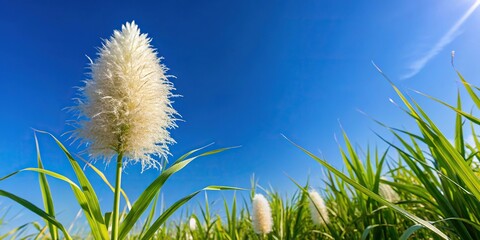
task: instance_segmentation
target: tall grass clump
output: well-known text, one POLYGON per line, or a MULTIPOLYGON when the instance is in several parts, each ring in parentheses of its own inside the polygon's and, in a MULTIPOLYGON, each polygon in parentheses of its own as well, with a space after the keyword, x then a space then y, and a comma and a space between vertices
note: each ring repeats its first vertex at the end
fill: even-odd
MULTIPOLYGON (((441 131, 427 113, 413 98, 409 97, 389 80, 403 105, 398 108, 416 122, 417 130, 405 130, 389 126, 379 121, 375 121, 390 131, 395 141, 388 140, 383 136, 378 136, 389 145, 389 150, 382 154, 374 153, 374 163, 369 149, 366 154, 361 154, 354 148, 345 133, 346 150, 340 150, 346 166, 346 173, 335 169, 325 160, 316 156, 307 150, 297 145, 300 149, 329 170, 327 185, 329 192, 327 199, 333 206, 334 218, 332 226, 337 220, 344 221, 344 226, 348 227, 349 217, 354 215, 356 224, 363 223, 352 228, 356 231, 362 230, 362 239, 372 236, 374 240, 379 238, 404 239, 414 236, 418 238, 430 237, 436 239, 480 239, 480 182, 478 171, 480 141, 475 131, 480 124, 480 119, 473 114, 475 110, 468 112, 463 110, 459 93, 456 105, 448 104, 436 98, 422 94, 444 106, 455 114, 454 137, 452 141, 441 131), (387 174, 392 180, 382 177, 387 156, 392 160, 388 165, 387 174), (465 136, 471 136, 473 142, 467 144, 465 136), (357 209, 348 208, 349 204, 357 209), (363 155, 364 161, 360 160, 363 155)), ((479 88, 471 85, 457 72, 459 78, 476 108, 480 108, 479 88)), ((334 226, 329 229, 334 230, 340 226, 334 226)))
MULTIPOLYGON (((197 154, 202 148, 193 150, 180 157, 168 168, 162 169, 161 173, 140 195, 132 204, 121 187, 121 179, 123 168, 129 163, 140 163, 143 171, 150 168, 162 168, 169 154, 168 145, 175 142, 170 136, 169 129, 174 128, 177 114, 171 103, 173 85, 165 75, 166 67, 160 63, 160 59, 150 44, 152 40, 145 34, 141 34, 137 25, 133 22, 124 24, 121 31, 115 31, 112 37, 104 42, 98 53, 98 58, 91 62, 90 79, 84 81, 84 86, 80 88, 80 97, 76 99, 76 106, 71 108, 77 118, 72 122, 76 129, 72 131, 72 138, 85 145, 90 160, 103 160, 109 162, 115 158, 116 176, 114 185, 110 184, 104 174, 87 161, 87 165, 111 188, 114 196, 113 209, 109 211, 102 211, 95 191, 78 162, 60 141, 52 135, 48 133, 65 154, 77 177, 75 181, 59 173, 44 169, 37 137, 35 136, 38 167, 19 170, 0 179, 4 180, 20 172, 27 171, 37 172, 39 176, 40 188, 43 197, 44 209, 10 192, 0 190, 0 195, 9 198, 33 212, 45 220, 48 229, 49 239, 72 239, 70 232, 57 219, 52 193, 46 176, 59 179, 69 184, 90 228, 90 236, 95 239, 125 239, 133 236, 140 239, 151 239, 171 215, 180 207, 201 191, 197 191, 179 200, 165 210, 157 217, 151 211, 139 232, 134 232, 134 227, 149 207, 154 211, 158 193, 169 177, 182 169, 196 158, 222 152, 225 148, 197 154), (126 208, 125 212, 120 212, 121 194, 125 200, 126 208)), ((201 190, 235 189, 230 187, 216 186, 208 186, 201 190)))

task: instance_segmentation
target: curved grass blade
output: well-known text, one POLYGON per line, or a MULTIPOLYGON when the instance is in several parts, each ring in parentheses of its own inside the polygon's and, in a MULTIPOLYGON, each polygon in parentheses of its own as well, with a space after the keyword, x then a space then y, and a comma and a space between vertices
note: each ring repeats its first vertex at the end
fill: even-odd
POLYGON ((63 232, 64 236, 67 240, 71 240, 72 239, 62 224, 55 219, 55 218, 36 206, 30 202, 24 199, 6 191, 2 190, 0 190, 0 196, 3 196, 8 198, 16 202, 44 219, 50 223, 54 225, 63 232))
POLYGON ((363 232, 361 238, 361 240, 366 240, 371 231, 376 228, 381 227, 395 227, 394 225, 384 224, 373 224, 375 225, 371 225, 366 228, 363 232))
MULTIPOLYGON (((458 113, 456 114, 455 133, 455 137, 454 139, 455 143, 455 147, 459 152, 464 159, 466 154, 465 150, 465 146, 463 128, 463 124, 462 115, 458 113)), ((460 94, 458 91, 457 96, 457 109, 460 110, 462 109, 461 98, 460 99, 460 94)))
POLYGON ((457 74, 461 80, 462 83, 466 89, 471 98, 474 102, 478 109, 479 107, 480 109, 480 99, 477 94, 476 95, 472 88, 470 84, 464 78, 459 71, 456 71, 457 74))
MULTIPOLYGON (((303 187, 292 178, 288 176, 293 183, 306 195, 310 202, 312 199, 307 189, 303 187)), ((328 224, 326 224, 326 226, 329 230, 332 235, 333 235, 334 239, 341 239, 341 238, 338 234, 334 228, 333 228, 328 224)), ((321 211, 317 205, 315 204, 313 204, 316 210, 322 218, 325 222, 325 220, 322 215, 321 211)))
POLYGON ((159 192, 163 185, 170 176, 182 169, 195 159, 199 157, 210 155, 225 151, 232 148, 223 148, 210 151, 201 154, 187 159, 182 161, 178 161, 170 167, 161 173, 161 175, 156 179, 143 191, 139 197, 135 202, 132 207, 131 211, 127 214, 120 226, 119 233, 119 239, 122 239, 126 237, 129 231, 133 228, 135 224, 145 211, 146 210, 157 193, 159 192))
POLYGON ((160 227, 176 210, 202 191, 209 190, 241 190, 243 189, 233 187, 223 186, 209 186, 201 190, 195 192, 183 198, 176 202, 162 213, 160 217, 156 220, 141 239, 144 240, 152 239, 154 234, 160 227))
POLYGON ((38 168, 26 168, 14 172, 4 177, 0 178, 0 181, 6 180, 6 179, 11 177, 21 172, 28 171, 36 172, 40 174, 45 174, 58 179, 66 182, 70 184, 72 188, 77 188, 75 189, 81 190, 81 188, 76 184, 68 178, 62 175, 49 170, 38 168))
MULTIPOLYGON (((70 153, 60 141, 54 136, 50 133, 43 131, 35 130, 35 131, 46 134, 53 138, 56 143, 61 149, 64 153, 69 161, 73 169, 81 187, 81 189, 86 199, 86 207, 88 207, 89 211, 85 216, 90 215, 94 221, 90 223, 92 228, 92 233, 100 234, 101 238, 99 239, 109 239, 108 231, 100 207, 98 199, 94 190, 91 184, 80 166, 70 153), (95 233, 94 229, 98 229, 98 232, 95 233), (95 225, 97 226, 92 226, 92 224, 95 225)), ((82 206, 83 209, 87 209, 85 208, 82 206)))
POLYGON ((78 203, 84 212, 92 230, 92 235, 97 239, 103 239, 101 229, 99 229, 97 224, 92 215, 91 210, 88 205, 88 201, 85 196, 80 187, 68 178, 62 175, 48 170, 36 168, 26 168, 21 170, 20 170, 1 178, 0 177, 0 182, 19 173, 25 171, 31 171, 45 174, 63 181, 69 184, 76 198, 78 203))
POLYGON ((34 240, 41 239, 42 239, 42 237, 45 232, 47 228, 47 226, 42 227, 44 228, 38 229, 36 229, 40 232, 35 236, 34 240))
MULTIPOLYGON (((112 191, 113 193, 115 190, 113 186, 112 186, 104 174, 97 168, 95 166, 84 159, 80 157, 77 156, 77 157, 90 167, 106 184, 112 191)), ((120 189, 120 191, 126 202, 128 210, 131 210, 131 203, 128 197, 123 189, 120 189)))
MULTIPOLYGON (((39 172, 39 180, 40 188, 44 205, 45 211, 52 216, 55 217, 55 212, 54 205, 49 185, 46 177, 44 173, 39 172)), ((43 164, 41 159, 41 155, 38 140, 36 134, 34 133, 35 144, 36 146, 38 169, 43 169, 43 164)), ((51 223, 50 222, 46 222, 48 226, 52 240, 54 240, 58 239, 58 231, 56 227, 51 223)))
POLYGON ((418 230, 424 228, 424 226, 417 224, 415 225, 414 225, 410 227, 406 230, 405 231, 400 237, 399 240, 405 240, 409 239, 412 234, 413 234, 418 230))
POLYGON ((16 235, 21 231, 26 228, 29 224, 29 222, 18 227, 16 227, 8 232, 2 235, 0 235, 0 240, 6 239, 7 237, 11 237, 11 239, 15 239, 15 235, 16 235))
POLYGON ((213 145, 215 143, 211 143, 207 145, 190 151, 186 153, 176 160, 175 163, 185 160, 186 158, 194 153, 204 149, 208 147, 213 145))
POLYGON ((153 203, 151 207, 150 211, 142 229, 140 233, 140 236, 143 236, 144 234, 151 225, 151 223, 155 215, 156 208, 159 197, 160 192, 158 192, 153 201, 153 203))

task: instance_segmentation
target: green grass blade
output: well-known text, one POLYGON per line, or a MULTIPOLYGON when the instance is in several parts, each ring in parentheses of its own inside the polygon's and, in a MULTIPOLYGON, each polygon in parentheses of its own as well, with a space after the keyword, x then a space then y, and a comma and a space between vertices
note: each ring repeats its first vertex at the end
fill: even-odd
POLYGON ((132 207, 131 211, 127 214, 123 222, 121 223, 119 231, 119 239, 124 239, 132 228, 148 207, 153 199, 155 197, 169 177, 182 169, 195 159, 204 156, 206 156, 222 152, 233 148, 221 148, 215 150, 209 151, 193 157, 180 161, 178 161, 170 167, 162 172, 160 176, 156 179, 143 191, 139 197, 135 202, 132 207))
POLYGON ((6 239, 7 237, 11 237, 11 239, 15 239, 15 235, 16 235, 21 231, 27 227, 28 227, 29 223, 27 223, 13 229, 2 235, 0 235, 0 240, 6 239))
POLYGON ((45 174, 63 181, 69 184, 76 198, 78 203, 84 212, 88 222, 92 230, 92 235, 97 239, 103 239, 102 233, 98 226, 98 225, 93 216, 89 207, 87 198, 86 198, 84 193, 78 185, 68 178, 62 175, 48 170, 36 168, 27 168, 20 170, 1 178, 0 177, 0 182, 19 173, 25 171, 31 171, 45 174))
POLYGON ((195 196, 202 191, 209 190, 241 190, 243 189, 233 187, 223 186, 209 186, 201 190, 195 192, 181 199, 176 202, 162 213, 160 217, 156 220, 141 239, 143 240, 147 240, 152 239, 154 234, 169 217, 179 208, 186 203, 195 196))
POLYGON ((417 225, 414 225, 410 227, 406 230, 404 232, 400 237, 399 240, 405 240, 409 239, 412 234, 413 234, 418 230, 424 228, 424 226, 416 224, 417 225))
POLYGON ((11 177, 21 172, 28 171, 36 172, 40 174, 45 174, 63 181, 71 185, 72 188, 77 188, 75 189, 81 190, 81 189, 78 185, 68 178, 62 175, 49 170, 38 168, 26 168, 17 171, 4 177, 0 178, 0 181, 6 180, 6 179, 11 177))
MULTIPOLYGON (((456 114, 455 129, 455 147, 459 152, 464 159, 465 157, 465 147, 463 130, 463 126, 462 115, 459 113, 456 114)), ((458 91, 457 96, 457 109, 460 110, 462 109, 461 101, 460 97, 460 93, 458 91)))
MULTIPOLYGON (((45 210, 48 214, 54 217, 55 217, 55 212, 54 205, 49 185, 46 177, 44 173, 39 172, 39 183, 45 210)), ((43 164, 41 159, 41 155, 38 140, 36 134, 34 133, 35 144, 36 146, 38 169, 43 169, 43 164)), ((58 230, 55 225, 47 221, 46 223, 47 223, 50 233, 52 240, 54 240, 58 239, 58 230)))
POLYGON ((65 238, 69 240, 71 240, 72 239, 63 225, 59 222, 52 216, 36 206, 30 202, 24 199, 6 191, 2 190, 0 190, 0 196, 3 196, 8 198, 14 201, 23 206, 32 212, 41 217, 50 223, 54 225, 63 232, 65 238))
MULTIPOLYGON (((105 183, 112 191, 113 193, 115 189, 114 188, 110 183, 104 174, 97 168, 92 164, 85 160, 80 157, 78 158, 81 160, 91 168, 105 183)), ((123 189, 120 189, 121 193, 125 200, 127 205, 128 210, 132 209, 131 208, 131 203, 128 197, 123 189)))
POLYGON ((46 134, 53 138, 56 143, 61 149, 64 153, 69 161, 82 189, 87 201, 86 203, 93 219, 96 226, 90 226, 93 228, 98 229, 99 234, 103 237, 100 239, 109 239, 108 231, 100 207, 98 199, 94 190, 91 184, 80 166, 70 153, 65 147, 56 137, 51 134, 47 132, 35 130, 38 132, 46 134))
POLYGON ((151 208, 147 218, 142 228, 142 231, 140 232, 140 236, 143 236, 147 230, 151 225, 151 223, 155 215, 157 203, 158 201, 160 192, 158 192, 153 201, 153 203, 151 206, 151 208))
POLYGON ((208 147, 213 145, 215 143, 211 143, 207 145, 190 151, 186 153, 176 160, 174 163, 180 162, 184 160, 188 157, 194 153, 204 149, 208 147))
MULTIPOLYGON (((462 110, 451 105, 439 99, 429 95, 417 91, 417 93, 418 93, 435 101, 447 107, 461 115, 469 120, 474 123, 478 125, 480 125, 480 119, 474 116, 473 115, 463 111, 462 110)), ((419 117, 419 116, 415 111, 416 117, 420 118, 419 117)), ((406 101, 408 102, 409 101, 405 99, 405 101, 406 101)), ((411 110, 414 111, 414 109, 411 110)))
POLYGON ((394 225, 377 224, 373 224, 375 225, 370 225, 366 228, 365 229, 362 234, 361 240, 366 240, 368 237, 371 231, 375 229, 376 228, 391 227, 394 225))
POLYGON ((106 223, 107 228, 111 225, 112 213, 113 212, 107 212, 104 214, 104 218, 106 223))
POLYGON ((473 90, 471 86, 464 78, 461 74, 460 72, 456 71, 457 74, 461 80, 462 83, 466 89, 471 98, 474 102, 478 109, 479 107, 480 109, 480 98, 478 96, 473 90))

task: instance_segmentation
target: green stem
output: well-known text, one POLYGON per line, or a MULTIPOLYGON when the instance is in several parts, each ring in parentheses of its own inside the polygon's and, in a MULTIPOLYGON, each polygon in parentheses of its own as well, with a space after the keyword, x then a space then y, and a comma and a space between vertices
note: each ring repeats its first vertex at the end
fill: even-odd
POLYGON ((120 201, 121 183, 122 167, 123 163, 122 161, 123 157, 123 153, 119 153, 117 158, 116 175, 115 189, 114 196, 114 204, 113 211, 111 239, 114 240, 118 240, 119 230, 119 211, 120 201))

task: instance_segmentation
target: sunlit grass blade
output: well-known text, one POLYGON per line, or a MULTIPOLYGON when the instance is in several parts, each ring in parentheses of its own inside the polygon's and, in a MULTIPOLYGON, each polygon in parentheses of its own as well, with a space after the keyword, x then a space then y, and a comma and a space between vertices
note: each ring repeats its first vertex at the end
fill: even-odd
MULTIPOLYGON (((43 227, 39 224, 37 222, 33 222, 32 224, 38 232, 34 238, 34 240, 41 239, 44 234, 47 230, 47 226, 43 226, 43 227)), ((70 232, 70 230, 66 230, 69 232, 70 232)))
POLYGON ((214 154, 225 151, 232 148, 221 148, 215 150, 209 151, 193 157, 180 161, 178 161, 167 169, 162 172, 159 177, 158 177, 145 189, 134 203, 131 210, 120 225, 119 234, 119 239, 124 239, 137 221, 142 215, 148 207, 153 199, 155 197, 169 177, 182 169, 195 159, 199 157, 206 156, 214 154))
POLYGON ((6 238, 10 237, 10 239, 15 239, 15 236, 21 231, 27 227, 28 227, 29 223, 19 226, 14 228, 6 233, 2 235, 0 235, 0 240, 6 239, 6 238))
POLYGON ((88 201, 84 193, 78 185, 68 178, 62 175, 48 170, 36 168, 26 168, 21 170, 20 170, 1 178, 0 177, 0 182, 19 173, 25 171, 31 171, 45 174, 63 181, 69 184, 80 206, 84 211, 86 217, 90 225, 92 232, 96 239, 102 239, 101 232, 96 221, 94 219, 92 215, 91 210, 88 205, 88 201))
MULTIPOLYGON (((105 183, 112 191, 113 193, 115 189, 114 188, 110 183, 104 174, 97 168, 92 164, 85 160, 79 157, 80 161, 81 160, 91 168, 105 183)), ((128 210, 132 209, 131 208, 131 203, 127 195, 123 189, 121 189, 121 194, 126 202, 128 210)))
POLYGON ((90 215, 94 222, 90 222, 91 228, 99 230, 92 233, 98 234, 97 238, 101 236, 100 240, 101 239, 109 239, 108 231, 100 207, 98 199, 94 190, 91 184, 80 166, 70 153, 60 141, 54 136, 48 132, 36 130, 38 132, 46 134, 53 138, 56 143, 61 149, 64 153, 69 161, 73 169, 81 187, 81 189, 86 199, 85 203, 78 203, 82 206, 82 204, 86 204, 86 207, 82 207, 84 209, 90 209, 86 215, 90 215))
MULTIPOLYGON (((462 115, 459 113, 456 114, 455 129, 455 137, 454 139, 455 143, 455 147, 464 159, 465 157, 465 147, 463 129, 463 122, 462 115)), ((461 98, 460 99, 460 94, 458 91, 457 96, 457 109, 460 110, 462 109, 461 98)))
MULTIPOLYGON (((16 239, 24 233, 27 229, 27 228, 30 224, 31 223, 27 223, 20 226, 16 227, 8 232, 2 235, 0 235, 0 240, 6 239, 8 238, 12 239, 16 239)), ((32 236, 30 235, 31 236, 27 236, 24 238, 32 236)))
POLYGON ((151 207, 150 211, 139 235, 142 237, 150 226, 151 226, 151 223, 155 215, 157 204, 159 197, 160 192, 158 192, 154 199, 152 204, 151 207))
POLYGON ((210 146, 211 146, 215 143, 211 143, 209 144, 204 146, 196 149, 194 149, 186 153, 177 159, 174 163, 174 164, 176 163, 184 160, 188 157, 194 153, 202 150, 209 147, 210 146))
POLYGON ((69 184, 73 188, 77 188, 75 189, 81 190, 81 188, 74 182, 68 178, 62 175, 52 171, 41 168, 26 168, 14 172, 5 176, 0 178, 0 181, 2 181, 14 176, 15 175, 21 172, 28 171, 36 172, 40 174, 45 174, 63 181, 69 184))
POLYGON ((156 220, 141 239, 143 240, 147 240, 152 239, 153 236, 160 226, 179 208, 186 203, 195 196, 202 191, 209 190, 241 190, 243 189, 233 187, 223 186, 209 186, 201 190, 195 192, 181 199, 176 202, 162 213, 159 218, 156 219, 156 220))
POLYGON ((6 191, 2 190, 0 190, 0 195, 8 198, 16 202, 44 219, 55 226, 63 232, 65 238, 68 240, 72 239, 62 224, 55 219, 55 218, 36 206, 30 202, 24 199, 6 191))
POLYGON ((424 226, 417 224, 419 225, 413 225, 410 227, 405 231, 404 232, 400 237, 399 240, 406 240, 410 238, 416 231, 421 229, 425 227, 424 226))
POLYGON ((476 93, 473 90, 470 84, 470 83, 467 82, 459 71, 456 71, 457 74, 465 88, 473 101, 477 107, 478 108, 480 109, 480 99, 476 93))
MULTIPOLYGON (((416 92, 431 99, 447 107, 452 110, 461 115, 472 122, 478 125, 480 125, 480 119, 471 114, 468 113, 464 111, 460 108, 455 107, 439 99, 424 93, 418 92, 418 91, 416 92)), ((418 117, 419 117, 419 115, 415 115, 418 117)))
MULTIPOLYGON (((42 195, 45 211, 52 216, 55 217, 55 212, 54 205, 49 185, 46 177, 44 173, 39 172, 39 178, 40 188, 42 195)), ((37 154, 37 160, 38 168, 43 169, 43 164, 41 159, 41 155, 38 140, 36 134, 34 132, 34 136, 37 154)), ((56 227, 52 224, 48 222, 47 222, 52 240, 54 240, 58 239, 58 231, 56 227)))

